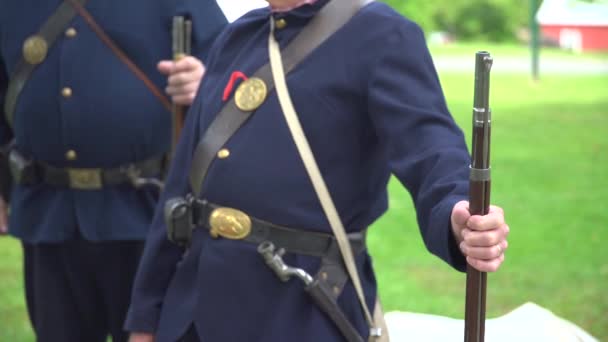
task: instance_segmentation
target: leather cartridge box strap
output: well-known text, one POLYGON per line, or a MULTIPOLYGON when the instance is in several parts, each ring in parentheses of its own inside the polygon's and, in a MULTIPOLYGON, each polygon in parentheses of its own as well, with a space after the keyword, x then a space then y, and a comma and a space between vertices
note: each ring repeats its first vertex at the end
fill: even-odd
MULTIPOLYGON (((285 49, 283 53, 284 72, 288 73, 292 70, 307 56, 345 24, 370 0, 332 0, 327 3, 302 30, 285 49)), ((207 172, 217 153, 223 146, 249 118, 255 109, 248 111, 244 111, 238 108, 234 96, 222 109, 204 133, 195 150, 190 173, 190 183, 193 193, 200 198, 200 192, 207 172)), ((250 79, 261 79, 265 83, 268 93, 275 88, 270 65, 266 64, 258 69, 250 79)))
MULTIPOLYGON (((46 20, 37 33, 26 39, 23 45, 23 53, 21 58, 17 63, 14 71, 11 76, 6 95, 4 109, 7 121, 12 127, 14 119, 14 113, 19 95, 32 73, 40 63, 44 61, 49 50, 76 14, 76 12, 71 4, 67 0, 62 2, 52 15, 46 20)), ((83 5, 88 1, 86 0, 74 0, 83 5)))

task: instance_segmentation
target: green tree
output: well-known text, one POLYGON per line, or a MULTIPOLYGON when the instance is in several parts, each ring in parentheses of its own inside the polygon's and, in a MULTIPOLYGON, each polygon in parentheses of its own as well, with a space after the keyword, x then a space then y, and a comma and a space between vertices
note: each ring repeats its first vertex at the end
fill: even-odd
POLYGON ((437 30, 446 31, 455 35, 460 39, 468 40, 473 39, 483 39, 495 41, 514 40, 518 29, 527 25, 528 15, 528 6, 520 0, 452 0, 444 2, 439 6, 434 2, 426 0, 383 0, 402 14, 417 22, 426 32, 437 30))

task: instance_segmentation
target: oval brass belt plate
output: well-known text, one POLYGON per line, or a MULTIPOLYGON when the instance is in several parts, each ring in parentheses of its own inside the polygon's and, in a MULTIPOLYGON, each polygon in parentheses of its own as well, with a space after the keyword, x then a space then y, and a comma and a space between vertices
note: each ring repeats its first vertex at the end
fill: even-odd
POLYGON ((211 214, 209 219, 210 231, 211 236, 215 238, 219 236, 230 239, 243 239, 250 234, 252 225, 250 217, 243 212, 236 209, 222 207, 214 210, 211 214))
POLYGON ((267 95, 268 90, 266 84, 262 79, 256 77, 252 77, 241 83, 237 89, 235 93, 235 101, 236 105, 239 109, 243 111, 248 112, 252 111, 258 108, 264 102, 267 95))
POLYGON ((23 45, 23 54, 24 58, 28 63, 33 65, 40 64, 46 57, 48 50, 48 45, 45 39, 38 35, 33 35, 26 39, 23 45))

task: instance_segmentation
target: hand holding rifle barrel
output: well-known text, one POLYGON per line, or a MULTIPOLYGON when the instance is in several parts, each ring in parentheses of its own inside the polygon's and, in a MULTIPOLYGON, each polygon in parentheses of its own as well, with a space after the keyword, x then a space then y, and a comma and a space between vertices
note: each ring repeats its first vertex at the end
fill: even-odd
POLYGON ((491 183, 490 166, 491 113, 489 103, 490 70, 494 61, 488 52, 482 51, 476 54, 472 142, 470 177, 469 200, 459 202, 453 207, 451 219, 452 229, 461 250, 466 257, 467 263, 465 319, 465 342, 483 342, 485 334, 487 272, 494 272, 500 267, 504 260, 504 253, 508 246, 506 238, 510 229, 505 221, 503 210, 496 206, 490 205, 490 187, 491 183))
POLYGON ((167 86, 165 90, 172 100, 172 151, 174 150, 182 130, 185 115, 187 108, 193 101, 205 71, 205 67, 201 61, 191 55, 192 29, 192 21, 182 16, 177 16, 173 18, 172 36, 172 60, 166 60, 162 61, 157 65, 160 72, 168 77, 167 86))

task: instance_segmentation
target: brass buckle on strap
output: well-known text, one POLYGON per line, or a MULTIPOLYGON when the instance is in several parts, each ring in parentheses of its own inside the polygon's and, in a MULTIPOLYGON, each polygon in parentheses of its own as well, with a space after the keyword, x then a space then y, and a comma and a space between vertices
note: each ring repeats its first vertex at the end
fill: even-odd
POLYGON ((245 213, 239 210, 231 208, 222 207, 214 209, 209 218, 210 233, 213 238, 216 238, 220 236, 225 238, 237 240, 243 239, 250 234, 252 225, 251 218, 245 213))
POLYGON ((93 168, 89 169, 70 168, 66 170, 68 171, 69 183, 70 188, 81 190, 97 190, 102 188, 102 174, 101 169, 97 169, 93 168))

